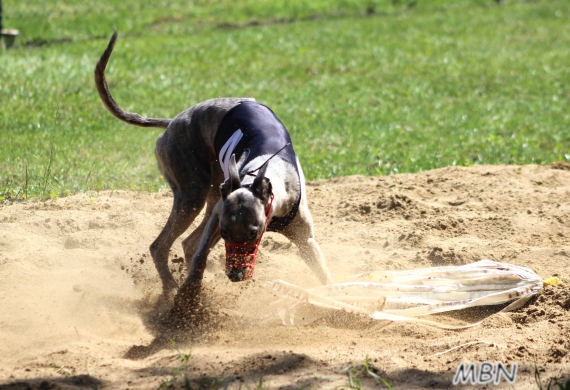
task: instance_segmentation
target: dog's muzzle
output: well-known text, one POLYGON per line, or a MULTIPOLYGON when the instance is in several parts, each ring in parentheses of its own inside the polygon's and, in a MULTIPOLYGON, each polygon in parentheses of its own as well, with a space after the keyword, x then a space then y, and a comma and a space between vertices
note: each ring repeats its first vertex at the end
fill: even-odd
POLYGON ((255 244, 232 242, 225 242, 226 252, 226 267, 225 272, 229 279, 234 282, 249 280, 254 276, 256 260, 259 246, 264 233, 267 227, 272 207, 273 196, 272 194, 266 216, 266 220, 264 228, 255 244))

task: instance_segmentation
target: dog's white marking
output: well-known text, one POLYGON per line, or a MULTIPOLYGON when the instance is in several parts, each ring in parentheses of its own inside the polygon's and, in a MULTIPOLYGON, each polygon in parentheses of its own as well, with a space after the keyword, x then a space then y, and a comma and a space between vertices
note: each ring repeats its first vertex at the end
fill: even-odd
POLYGON ((300 183, 300 197, 303 197, 306 192, 305 187, 305 181, 304 174, 299 161, 298 157, 296 155, 296 163, 298 168, 300 183))
POLYGON ((229 179, 229 164, 231 156, 235 148, 243 136, 241 129, 237 129, 232 135, 226 142, 221 149, 219 155, 219 162, 223 172, 225 180, 229 179))

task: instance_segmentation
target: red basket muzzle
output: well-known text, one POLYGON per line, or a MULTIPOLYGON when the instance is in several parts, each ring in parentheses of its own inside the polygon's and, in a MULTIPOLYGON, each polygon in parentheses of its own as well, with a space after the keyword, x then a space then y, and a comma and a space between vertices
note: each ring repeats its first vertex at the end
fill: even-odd
POLYGON ((267 212, 265 225, 260 235, 255 244, 250 243, 228 242, 225 243, 226 251, 226 258, 225 271, 227 275, 233 282, 249 280, 254 276, 257 253, 263 235, 267 227, 272 207, 273 196, 272 194, 267 212))

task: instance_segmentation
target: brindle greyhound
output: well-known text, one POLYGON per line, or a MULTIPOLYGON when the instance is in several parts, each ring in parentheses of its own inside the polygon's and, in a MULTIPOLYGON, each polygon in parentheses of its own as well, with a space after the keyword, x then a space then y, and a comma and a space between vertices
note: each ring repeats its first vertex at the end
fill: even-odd
MULTIPOLYGON (((185 258, 189 273, 178 293, 186 292, 186 298, 198 294, 209 251, 222 238, 226 241, 226 249, 228 254, 229 246, 258 244, 267 225, 268 230, 280 231, 300 249, 300 253, 309 267, 324 284, 333 283, 320 249, 314 238, 312 219, 304 189, 304 176, 290 143, 290 137, 281 123, 268 108, 248 98, 213 98, 189 108, 172 119, 147 118, 121 109, 112 96, 105 80, 105 69, 117 39, 116 31, 95 68, 95 82, 102 102, 115 117, 134 126, 164 128, 164 133, 157 138, 155 154, 160 171, 170 186, 174 196, 173 206, 166 224, 159 235, 149 248, 166 295, 178 287, 168 267, 168 254, 173 242, 184 233, 206 204, 205 216, 199 226, 182 242, 185 258), (282 140, 281 149, 257 152, 257 139, 282 140), (222 132, 232 135, 229 140, 219 139, 222 132), (257 127, 253 136, 247 132, 249 127, 257 127), (258 121, 252 124, 247 117, 250 114, 258 121), (235 150, 241 150, 236 164, 235 150), (273 221, 279 221, 272 227, 273 221)), ((244 263, 226 262, 226 273, 233 282, 251 277, 253 266, 244 263)), ((269 142, 270 148, 275 142, 269 142)))

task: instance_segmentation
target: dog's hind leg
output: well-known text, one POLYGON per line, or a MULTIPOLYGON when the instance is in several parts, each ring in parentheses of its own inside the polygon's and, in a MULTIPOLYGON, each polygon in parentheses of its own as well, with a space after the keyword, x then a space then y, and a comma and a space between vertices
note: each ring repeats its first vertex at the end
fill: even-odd
POLYGON ((159 235, 151 245, 150 250, 157 270, 161 279, 163 287, 163 291, 166 295, 172 290, 176 289, 178 286, 171 273, 168 266, 168 255, 174 241, 187 229, 198 214, 203 206, 205 199, 199 196, 190 198, 187 194, 182 195, 180 190, 174 191, 174 200, 170 216, 166 224, 159 235))
POLYGON ((167 222, 159 235, 149 248, 163 285, 163 292, 167 294, 178 287, 168 267, 168 254, 173 243, 190 225, 202 209, 206 201, 207 195, 210 190, 210 172, 208 164, 204 163, 206 159, 191 153, 192 149, 181 137, 173 137, 168 130, 157 140, 155 153, 160 170, 173 191, 174 199, 172 209, 167 222))

